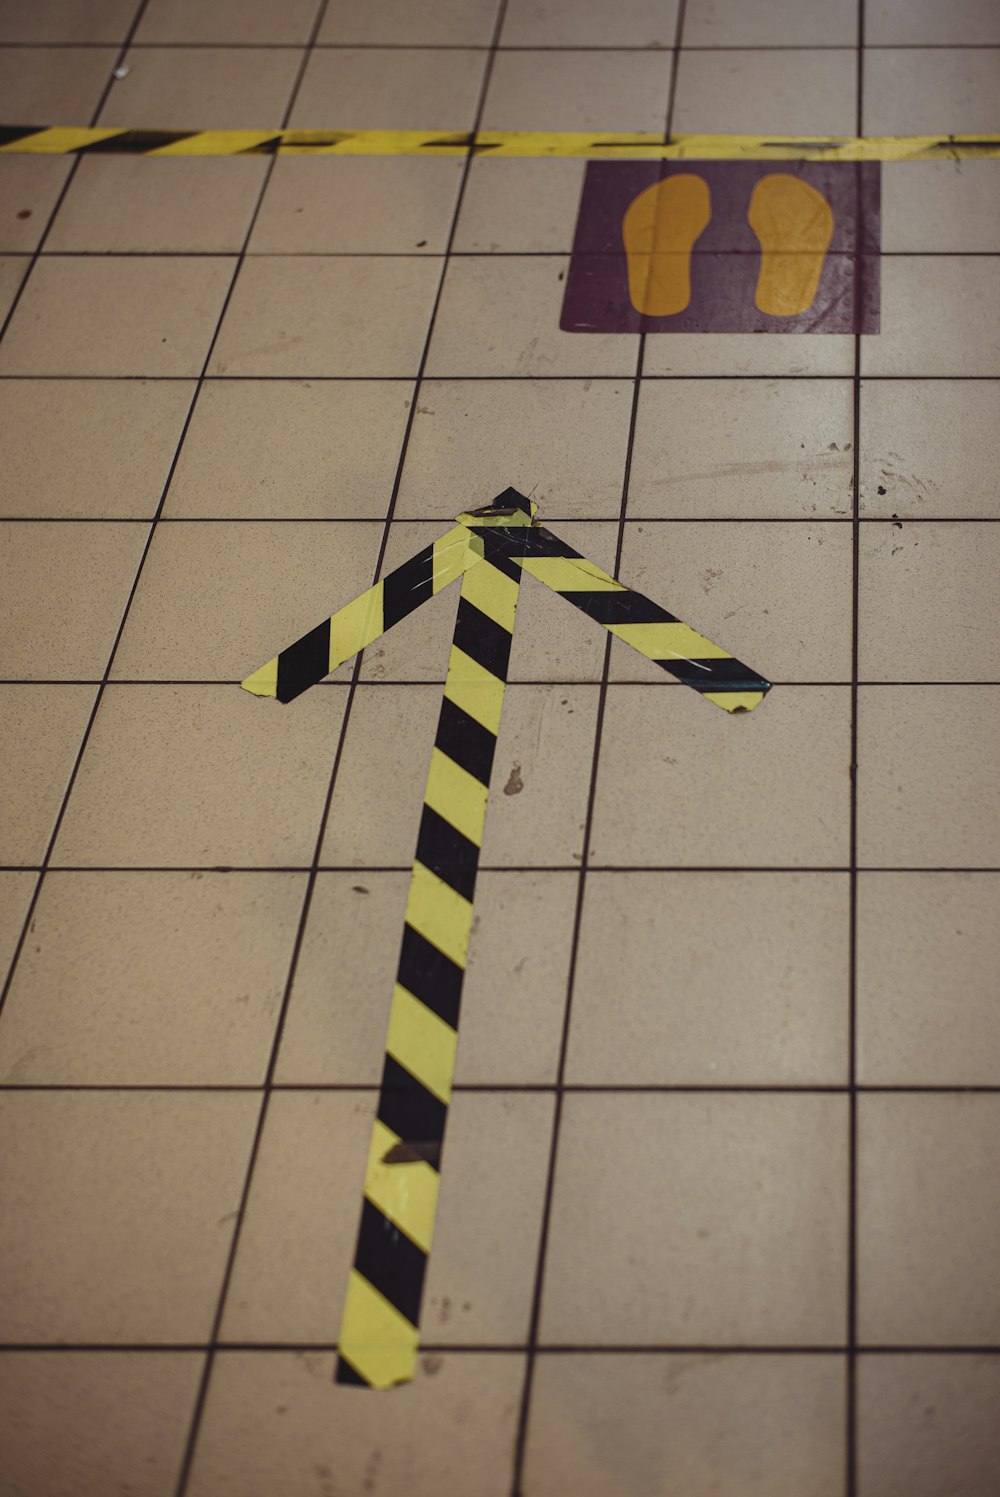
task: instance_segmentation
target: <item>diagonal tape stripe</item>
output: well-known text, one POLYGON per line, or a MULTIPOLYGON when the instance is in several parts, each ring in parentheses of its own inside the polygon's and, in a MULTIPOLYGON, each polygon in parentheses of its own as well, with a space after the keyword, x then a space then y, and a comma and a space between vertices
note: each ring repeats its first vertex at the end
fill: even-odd
POLYGON ((365 1198, 363 1202, 355 1263, 357 1269, 387 1301, 409 1321, 417 1324, 427 1255, 402 1231, 365 1198))
POLYGON ((432 751, 431 762, 425 792, 425 802, 459 830, 469 841, 481 847, 488 792, 486 785, 475 778, 436 747, 432 751))
POLYGON ((463 591, 459 604, 454 636, 454 646, 496 676, 505 678, 508 668, 512 637, 509 630, 495 621, 469 601, 463 591))
POLYGON ((519 589, 517 580, 490 562, 478 567, 465 578, 463 584, 463 598, 510 634, 514 629, 519 589))
POLYGON ((424 1087, 403 1067, 391 1057, 386 1055, 377 1114, 382 1123, 404 1141, 420 1148, 423 1157, 431 1161, 436 1159, 443 1138, 447 1112, 447 1108, 424 1087))
POLYGON ((404 1162, 386 1163, 386 1156, 406 1152, 398 1136, 377 1119, 374 1123, 365 1178, 364 1193, 383 1214, 403 1230, 425 1253, 429 1253, 432 1240, 440 1179, 437 1169, 415 1155, 404 1162))
POLYGON ((479 849, 429 806, 425 805, 422 812, 416 855, 418 861, 433 872, 459 894, 471 902, 474 892, 479 853, 479 849))
POLYGON ((712 643, 682 622, 676 621, 669 623, 607 623, 610 632, 653 661, 660 662, 670 659, 689 660, 710 658, 717 659, 729 658, 728 653, 712 643))
POLYGON ((395 986, 386 1045, 387 1052, 410 1072, 444 1104, 450 1100, 457 1045, 457 1032, 397 982, 395 986))
POLYGON ((472 917, 472 903, 459 894, 434 873, 416 861, 412 871, 406 913, 406 923, 434 945, 458 966, 464 967, 466 962, 472 917))
POLYGON ((399 982, 435 1012, 445 1022, 457 1028, 464 969, 456 964, 412 927, 405 924, 398 973, 399 982))
POLYGON ((521 563, 524 570, 555 591, 569 594, 575 591, 594 593, 601 591, 623 591, 622 584, 609 577, 593 564, 565 556, 541 557, 526 556, 521 563))
POLYGON ((495 738, 498 732, 504 697, 505 683, 452 645, 443 699, 456 706, 465 714, 483 727, 495 738))
POLYGON ((276 695, 279 701, 287 704, 329 673, 331 620, 326 620, 279 654, 277 658, 276 695))
POLYGON ((416 1327, 405 1319, 356 1269, 351 1269, 338 1347, 341 1356, 347 1359, 366 1385, 377 1388, 387 1388, 412 1376, 419 1339, 416 1327))

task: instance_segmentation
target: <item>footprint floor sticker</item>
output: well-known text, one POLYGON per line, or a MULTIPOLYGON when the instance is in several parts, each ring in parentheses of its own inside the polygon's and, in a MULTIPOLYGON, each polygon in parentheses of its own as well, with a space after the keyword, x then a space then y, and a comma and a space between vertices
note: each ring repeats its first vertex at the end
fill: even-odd
POLYGON ((878 333, 879 327, 880 168, 878 163, 705 162, 591 162, 587 166, 560 326, 569 332, 726 332, 878 333))

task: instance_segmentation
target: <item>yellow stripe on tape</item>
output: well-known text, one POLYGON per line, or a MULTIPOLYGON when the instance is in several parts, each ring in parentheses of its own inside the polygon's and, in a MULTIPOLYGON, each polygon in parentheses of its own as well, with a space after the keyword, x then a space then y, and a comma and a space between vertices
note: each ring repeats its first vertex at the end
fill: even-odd
POLYGON ((424 1160, 414 1159, 398 1163, 385 1163, 385 1157, 402 1142, 395 1133, 376 1118, 373 1129, 363 1192, 372 1203, 426 1253, 430 1252, 432 1242, 440 1178, 437 1170, 424 1160))
MULTIPOLYGON (((414 862, 405 917, 408 924, 458 966, 464 968, 467 958, 473 910, 471 903, 420 862, 414 862)), ((456 826, 456 818, 442 809, 438 812, 456 826)), ((426 803, 432 804, 429 794, 426 803)))
MULTIPOLYGON (((387 1051, 419 1081, 441 1101, 446 1103, 450 1100, 457 1048, 457 1032, 398 982, 394 990, 386 1044, 387 1051)), ((468 939, 466 935, 466 955, 468 939)))
POLYGON ((447 698, 495 735, 498 734, 503 703, 505 683, 467 655, 459 647, 452 645, 444 694, 447 698))
POLYGON ((432 590, 436 595, 458 577, 478 565, 482 558, 479 553, 470 550, 471 537, 464 526, 458 525, 433 543, 433 559, 432 590))
POLYGON ((339 610, 330 620, 329 659, 329 672, 333 670, 378 638, 384 632, 383 613, 383 583, 378 583, 339 610))
POLYGON ((557 592, 587 591, 626 591, 623 585, 612 578, 595 565, 582 558, 560 557, 533 557, 515 558, 519 561, 522 569, 557 592))
POLYGON ((463 585, 463 597, 508 632, 513 632, 519 591, 519 583, 493 565, 484 565, 468 574, 463 585))
POLYGON ((434 810, 478 847, 481 843, 488 793, 488 788, 435 746, 433 750, 425 793, 425 802, 434 810))
POLYGON ((652 660, 675 658, 688 660, 732 658, 729 652, 705 638, 682 622, 661 623, 606 625, 609 631, 652 660))
POLYGON ((750 711, 763 701, 765 693, 760 691, 741 692, 721 692, 715 693, 703 692, 702 696, 729 712, 744 711, 750 711))
POLYGON ((339 1341, 339 1352, 372 1387, 383 1389, 412 1378, 419 1340, 418 1330, 390 1304, 356 1269, 351 1269, 339 1341))
POLYGON ((470 153, 506 157, 552 157, 592 159, 870 161, 895 162, 948 159, 988 159, 1000 157, 1000 134, 965 134, 888 137, 820 137, 779 135, 681 134, 667 141, 657 133, 602 132, 515 132, 481 131, 477 133, 402 130, 250 130, 165 132, 100 128, 0 126, 0 153, 59 154, 80 151, 118 136, 150 136, 148 142, 122 141, 121 150, 131 154, 161 156, 229 156, 262 151, 284 155, 464 156, 470 153), (158 134, 165 136, 162 145, 155 141, 158 134))

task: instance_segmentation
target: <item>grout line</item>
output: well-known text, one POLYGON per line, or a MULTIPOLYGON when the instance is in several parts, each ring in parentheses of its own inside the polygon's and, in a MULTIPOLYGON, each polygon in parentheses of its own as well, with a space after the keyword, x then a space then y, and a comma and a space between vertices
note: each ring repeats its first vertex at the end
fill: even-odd
MULTIPOLYGON (((856 869, 835 864, 818 866, 800 865, 712 865, 602 864, 588 863, 589 872, 605 874, 739 874, 848 875, 853 871, 863 874, 896 875, 978 875, 991 876, 1000 873, 1000 867, 981 865, 972 867, 950 866, 858 865, 856 869)), ((173 874, 208 873, 222 875, 269 874, 307 874, 312 871, 313 864, 273 865, 63 865, 49 863, 48 872, 58 874, 173 874)), ((380 864, 318 864, 316 872, 360 877, 390 873, 409 874, 412 865, 380 864)), ((551 873, 579 875, 579 864, 500 865, 481 865, 480 872, 495 874, 524 875, 551 873)), ((29 873, 41 871, 41 864, 2 864, 0 872, 29 873)))
MULTIPOLYGON (((175 1496, 184 1497, 189 1481, 224 1314, 271 1099, 276 1086, 274 1078, 288 1010, 309 915, 352 708, 363 662, 363 651, 355 659, 308 877, 263 1089, 263 1096, 216 1310, 211 1338, 175 1496)), ((373 578, 381 574, 420 392, 473 157, 471 146, 466 154, 436 292, 408 410, 393 487, 383 522, 383 532, 373 578)), ((494 23, 493 44, 482 75, 476 112, 470 135, 473 139, 482 117, 507 0, 499 0, 494 23)), ((318 32, 330 0, 322 0, 314 34, 318 32)), ((291 112, 297 91, 297 85, 285 115, 291 112)))
MULTIPOLYGON (((518 1094, 633 1095, 824 1095, 849 1097, 854 1092, 867 1095, 942 1096, 1000 1096, 1000 1083, 798 1083, 764 1082, 756 1083, 690 1082, 636 1083, 562 1082, 555 1080, 548 1082, 458 1082, 452 1090, 469 1094, 518 1094)), ((191 1094, 264 1093, 266 1082, 131 1082, 0 1082, 0 1093, 191 1094)), ((379 1093, 381 1083, 378 1079, 363 1081, 272 1081, 267 1090, 273 1092, 340 1093, 379 1093)))
MULTIPOLYGON (((179 39, 170 41, 141 41, 133 45, 132 51, 304 51, 323 52, 346 51, 402 52, 420 51, 490 52, 490 44, 477 41, 447 43, 410 41, 396 42, 329 42, 287 41, 249 42, 233 40, 205 41, 179 39)), ((502 43, 492 50, 501 53, 623 53, 639 55, 659 55, 675 51, 710 54, 737 52, 855 52, 856 45, 846 41, 841 43, 777 43, 706 45, 641 44, 612 46, 530 43, 514 44, 502 43)), ((1000 43, 957 42, 897 42, 863 43, 864 51, 1000 51, 1000 43)), ((104 41, 0 40, 0 51, 13 50, 53 51, 66 50, 112 50, 122 44, 115 40, 104 41)))
MULTIPOLYGON (((851 372, 827 373, 748 373, 734 374, 689 372, 669 375, 644 374, 644 380, 655 383, 784 381, 849 383, 853 377, 851 372)), ((286 383, 411 384, 416 375, 394 373, 374 375, 321 375, 309 373, 290 375, 208 375, 205 384, 263 383, 286 383)), ((599 382, 619 384, 628 382, 628 375, 593 372, 589 374, 510 375, 501 373, 436 375, 425 378, 427 384, 508 383, 570 383, 599 382)), ((0 373, 0 381, 24 382, 41 381, 61 382, 78 381, 117 383, 133 381, 145 384, 166 383, 198 383, 198 374, 168 375, 131 374, 76 374, 0 373)), ((947 383, 996 384, 1000 374, 886 374, 868 373, 863 376, 862 384, 947 383)))
MULTIPOLYGON (((847 1342, 845 1404, 845 1497, 857 1497, 858 1447, 857 1420, 858 1197, 857 1186, 858 1163, 857 986, 858 879, 858 791, 860 615, 860 531, 862 337, 854 335, 851 634, 850 790, 848 948, 848 1133, 846 1330, 847 1342)), ((865 0, 857 0, 856 129, 861 132, 864 111, 864 78, 865 0)), ((859 294, 865 264, 862 258, 856 266, 855 296, 859 294)), ((860 180, 856 171, 856 223, 860 223, 860 180)))

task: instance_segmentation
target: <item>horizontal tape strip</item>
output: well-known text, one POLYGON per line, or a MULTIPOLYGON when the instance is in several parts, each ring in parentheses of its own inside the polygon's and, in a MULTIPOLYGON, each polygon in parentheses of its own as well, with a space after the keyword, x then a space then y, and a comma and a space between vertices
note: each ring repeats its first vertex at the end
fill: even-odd
POLYGON ((658 133, 530 132, 480 131, 476 133, 370 129, 349 131, 297 130, 184 131, 0 125, 0 153, 75 154, 92 152, 158 156, 313 155, 401 155, 464 156, 470 152, 497 156, 594 158, 599 159, 908 161, 1000 157, 1000 134, 979 134, 849 137, 713 134, 674 135, 668 142, 658 133))

